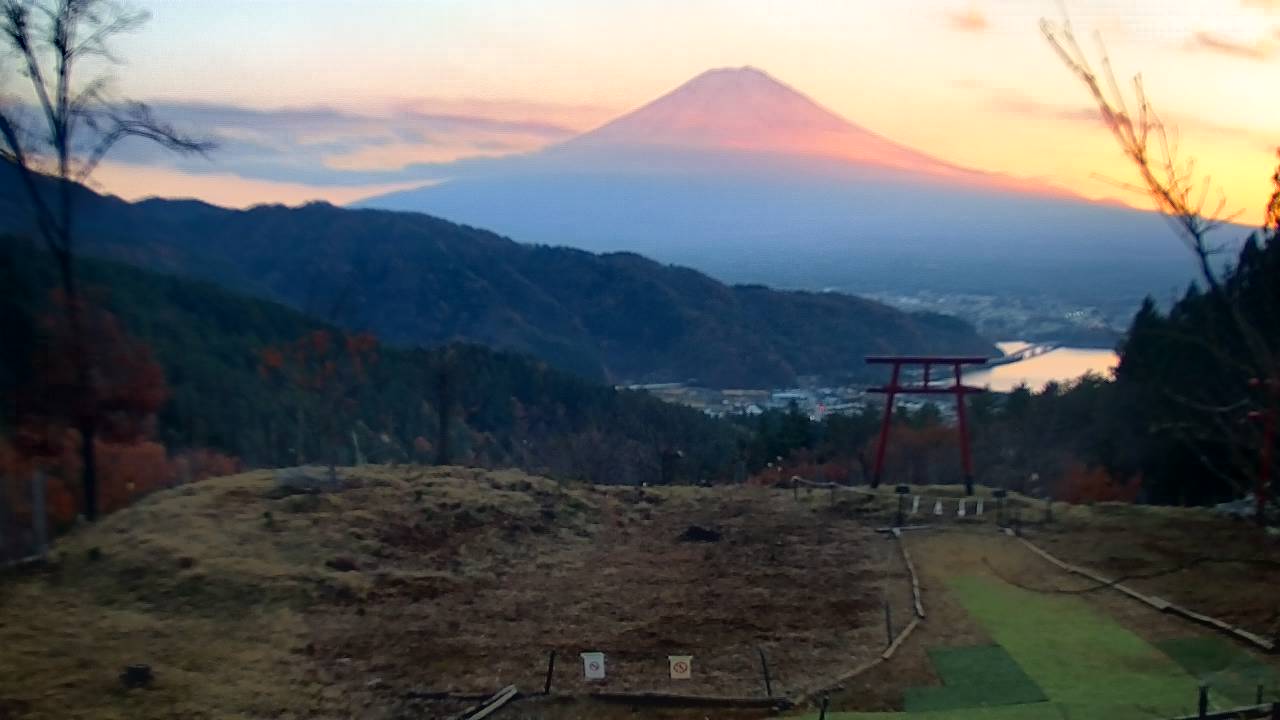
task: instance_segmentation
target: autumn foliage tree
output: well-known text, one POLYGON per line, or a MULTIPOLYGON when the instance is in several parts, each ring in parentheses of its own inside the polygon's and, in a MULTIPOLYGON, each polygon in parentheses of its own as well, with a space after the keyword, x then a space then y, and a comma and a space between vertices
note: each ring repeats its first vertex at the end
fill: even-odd
MULTIPOLYGON (((169 395, 163 371, 147 345, 126 333, 114 315, 98 304, 68 298, 60 289, 52 292, 49 310, 39 321, 39 336, 32 359, 33 375, 18 399, 17 449, 26 458, 67 468, 66 454, 75 455, 77 470, 82 474, 86 442, 127 445, 148 437, 153 429, 156 416, 169 395), (75 326, 69 319, 76 316, 75 326)), ((95 473, 80 487, 81 507, 86 517, 97 517, 105 494, 113 498, 119 493, 116 488, 104 489, 95 473)))
MULTIPOLYGON (((128 138, 150 142, 179 153, 202 153, 212 147, 209 142, 186 136, 156 118, 146 104, 110 97, 111 76, 98 71, 116 61, 109 44, 114 37, 144 25, 147 15, 115 0, 0 0, 0 160, 17 170, 35 229, 58 269, 59 284, 66 299, 80 298, 81 289, 76 266, 75 183, 84 183, 117 144, 128 138)), ((71 384, 59 388, 60 393, 94 394, 94 349, 75 340, 81 333, 94 331, 80 314, 85 302, 63 302, 72 342, 63 346, 71 384)), ((91 520, 97 516, 96 425, 87 421, 75 429, 83 439, 81 460, 85 516, 91 520)), ((97 405, 97 399, 77 399, 80 405, 97 405)), ((80 419, 93 414, 81 412, 80 419)))
POLYGON ((263 376, 280 383, 294 391, 297 436, 295 450, 298 464, 305 462, 305 450, 313 433, 325 447, 323 455, 332 476, 335 472, 341 447, 345 444, 343 435, 358 404, 358 390, 367 379, 370 368, 378 361, 378 346, 376 338, 370 333, 354 334, 323 329, 313 331, 289 343, 264 349, 260 354, 259 369, 263 376))

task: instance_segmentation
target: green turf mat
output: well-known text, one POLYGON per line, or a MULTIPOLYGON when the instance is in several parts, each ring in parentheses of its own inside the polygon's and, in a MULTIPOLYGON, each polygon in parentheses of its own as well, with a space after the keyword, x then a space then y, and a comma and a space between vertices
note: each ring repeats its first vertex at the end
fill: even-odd
MULTIPOLYGON (((996 707, 967 708, 963 709, 914 713, 858 713, 840 712, 827 714, 827 720, 1082 720, 1074 716, 1067 715, 1059 705, 1051 703, 1036 703, 1036 704, 996 707)), ((800 717, 804 720, 816 720, 818 713, 813 713, 800 717)))
POLYGON ((1218 699, 1220 704, 1239 706, 1250 705, 1256 702, 1257 689, 1260 684, 1264 687, 1264 701, 1276 700, 1278 679, 1276 671, 1222 637, 1193 637, 1157 642, 1156 646, 1172 658, 1190 674, 1209 686, 1212 698, 1218 699))
POLYGON ((1026 591, 994 579, 962 577, 952 579, 948 584, 967 611, 979 621, 1053 703, 1061 705, 1071 718, 1106 718, 1110 720, 1145 720, 1189 714, 1195 710, 1199 683, 1168 656, 1110 618, 1095 611, 1077 596, 1026 591))
POLYGON ((910 713, 1044 702, 1048 699, 1044 694, 1002 647, 996 645, 937 649, 929 650, 929 655, 943 683, 943 687, 920 687, 907 690, 904 700, 905 710, 910 713))
MULTIPOLYGON (((1162 644, 1169 654, 1149 643, 1108 616, 1096 611, 1080 597, 1023 590, 993 578, 959 577, 948 581, 950 591, 1050 702, 899 713, 828 713, 829 720, 1149 720, 1195 714, 1200 674, 1233 670, 1239 663, 1227 652, 1207 646, 1162 644)), ((1226 695, 1225 683, 1223 693, 1210 696, 1216 710, 1239 705, 1238 698, 1226 695)))

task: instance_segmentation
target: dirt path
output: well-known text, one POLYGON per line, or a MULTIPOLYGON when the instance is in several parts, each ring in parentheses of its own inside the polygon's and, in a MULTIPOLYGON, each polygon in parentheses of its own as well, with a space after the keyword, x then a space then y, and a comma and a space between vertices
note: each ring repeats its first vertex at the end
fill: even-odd
POLYGON ((373 603, 316 617, 319 653, 378 665, 383 682, 478 693, 512 682, 524 688, 542 687, 548 652, 559 654, 553 685, 558 692, 579 693, 597 690, 652 691, 744 696, 764 694, 757 647, 771 660, 774 686, 780 693, 810 681, 814 672, 832 673, 867 656, 880 627, 883 585, 903 580, 884 539, 845 517, 827 517, 828 509, 783 503, 769 491, 684 497, 675 494, 596 492, 601 521, 584 537, 543 543, 535 559, 512 563, 427 601, 388 592, 373 603), (606 652, 607 679, 589 684, 583 679, 579 652, 606 652), (694 655, 694 680, 673 682, 668 676, 667 655, 694 655), (715 542, 683 542, 678 538, 693 525, 716 530, 722 538, 715 542))

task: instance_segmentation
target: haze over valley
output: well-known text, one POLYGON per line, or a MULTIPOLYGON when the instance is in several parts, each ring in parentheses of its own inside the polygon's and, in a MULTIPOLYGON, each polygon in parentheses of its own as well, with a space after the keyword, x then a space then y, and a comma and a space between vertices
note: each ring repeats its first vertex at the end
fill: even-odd
POLYGON ((663 96, 592 131, 530 154, 462 161, 431 167, 437 183, 362 200, 357 206, 420 211, 491 228, 525 242, 573 246, 595 251, 634 251, 658 260, 694 267, 727 282, 875 295, 892 303, 958 313, 1003 337, 1068 337, 1109 344, 1146 294, 1167 302, 1181 293, 1193 277, 1188 258, 1169 246, 1167 223, 1158 214, 1087 201, 1046 183, 969 170, 932 158, 846 121, 758 68, 710 69, 663 96), (972 300, 1021 305, 1025 313, 982 313, 972 300))

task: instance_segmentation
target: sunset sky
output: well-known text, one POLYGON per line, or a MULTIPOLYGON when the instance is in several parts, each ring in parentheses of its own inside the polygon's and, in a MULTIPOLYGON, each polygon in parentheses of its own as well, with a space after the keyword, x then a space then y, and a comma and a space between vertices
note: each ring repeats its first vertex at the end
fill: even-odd
MULTIPOLYGON (((401 171, 410 164, 525 151, 565 139, 656 98, 710 67, 751 65, 762 69, 855 123, 954 164, 1042 180, 1091 197, 1140 202, 1112 183, 1132 179, 1079 84, 1055 57, 1037 28, 1040 17, 1061 18, 1060 3, 1040 0, 916 0, 898 3, 877 1, 630 0, 366 0, 174 0, 141 4, 153 17, 140 32, 118 41, 120 94, 149 101, 183 128, 215 135, 225 146, 208 160, 177 160, 130 146, 97 174, 100 188, 124 196, 193 196, 228 205, 325 199, 344 202, 427 180, 401 171)), ((1280 0, 1071 0, 1065 4, 1079 35, 1092 49, 1094 30, 1101 34, 1122 80, 1142 71, 1151 100, 1181 132, 1182 146, 1223 189, 1246 223, 1260 218, 1280 131, 1280 0)))

